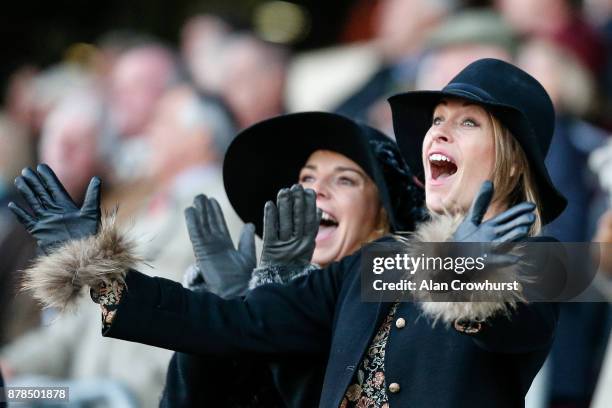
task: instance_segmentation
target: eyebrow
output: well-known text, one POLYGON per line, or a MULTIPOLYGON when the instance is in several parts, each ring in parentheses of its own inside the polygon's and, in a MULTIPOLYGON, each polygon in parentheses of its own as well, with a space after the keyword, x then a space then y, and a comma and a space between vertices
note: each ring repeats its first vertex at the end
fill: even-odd
MULTIPOLYGON (((366 179, 366 175, 361 171, 357 169, 351 167, 339 166, 338 166, 333 169, 334 172, 338 172, 349 171, 356 173, 360 176, 365 180, 366 179)), ((303 168, 314 170, 318 168, 314 165, 310 164, 306 164, 303 168)))

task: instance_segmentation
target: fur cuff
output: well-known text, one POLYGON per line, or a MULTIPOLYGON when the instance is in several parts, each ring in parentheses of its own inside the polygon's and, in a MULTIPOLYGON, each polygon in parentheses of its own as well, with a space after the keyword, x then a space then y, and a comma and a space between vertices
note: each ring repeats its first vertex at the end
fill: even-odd
POLYGON ((115 213, 103 218, 97 235, 78 240, 70 241, 55 249, 51 254, 39 257, 32 266, 24 271, 23 289, 32 291, 32 295, 45 307, 54 307, 62 311, 75 305, 80 297, 82 290, 85 286, 95 287, 102 282, 109 283, 114 280, 124 283, 125 276, 128 270, 136 266, 141 260, 135 253, 135 244, 121 233, 115 223, 115 213))
MULTIPOLYGON (((518 290, 505 290, 482 292, 469 296, 470 300, 466 300, 466 295, 451 291, 443 294, 423 290, 415 291, 416 298, 424 315, 430 318, 435 322, 440 321, 449 324, 461 321, 483 322, 499 314, 508 315, 516 307, 517 303, 525 301, 521 290, 528 281, 520 273, 521 265, 513 265, 508 267, 500 268, 486 267, 482 270, 476 271, 469 271, 457 276, 462 282, 518 282, 518 290), (435 297, 445 301, 432 301, 435 297)), ((459 225, 463 220, 463 215, 433 215, 430 220, 419 225, 409 242, 409 253, 413 256, 419 257, 423 252, 427 252, 429 256, 440 257, 453 256, 448 253, 448 247, 444 245, 436 245, 435 243, 449 242, 459 225)), ((418 288, 423 280, 438 282, 448 280, 449 271, 426 270, 417 270, 413 278, 418 288)))
POLYGON ((253 289, 262 285, 274 283, 285 284, 299 277, 307 275, 312 271, 318 269, 317 265, 310 264, 303 266, 295 266, 280 264, 272 265, 254 268, 249 285, 249 289, 253 289))

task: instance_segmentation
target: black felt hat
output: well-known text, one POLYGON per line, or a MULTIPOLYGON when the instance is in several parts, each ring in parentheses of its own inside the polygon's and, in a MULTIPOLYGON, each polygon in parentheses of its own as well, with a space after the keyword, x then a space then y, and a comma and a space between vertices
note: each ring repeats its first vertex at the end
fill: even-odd
POLYGON ((533 171, 542 204, 542 218, 545 225, 561 214, 566 207, 567 201, 559 191, 554 187, 544 163, 553 136, 555 117, 554 109, 550 98, 540 83, 526 72, 507 62, 490 58, 476 61, 466 67, 440 91, 417 91, 398 94, 388 99, 392 110, 394 130, 400 150, 411 169, 419 178, 423 178, 423 168, 421 156, 414 155, 415 151, 421 152, 424 137, 431 125, 434 107, 445 97, 461 98, 481 105, 495 116, 505 126, 511 131, 525 152, 530 166, 533 171))
POLYGON ((224 160, 223 171, 225 189, 230 202, 243 221, 255 223, 257 234, 261 236, 263 228, 263 207, 268 200, 275 201, 279 190, 297 183, 300 171, 311 154, 318 150, 328 150, 340 153, 358 164, 377 186, 381 203, 387 212, 392 231, 411 230, 422 203, 418 189, 413 183, 412 174, 404 162, 396 144, 380 131, 338 114, 323 112, 303 112, 278 116, 258 123, 240 132, 229 147, 224 160))

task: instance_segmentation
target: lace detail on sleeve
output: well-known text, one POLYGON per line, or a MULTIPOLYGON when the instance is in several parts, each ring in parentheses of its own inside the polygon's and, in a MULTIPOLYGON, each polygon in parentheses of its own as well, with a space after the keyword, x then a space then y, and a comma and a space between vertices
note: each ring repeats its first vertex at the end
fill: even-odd
POLYGON ((125 284, 117 280, 111 280, 109 283, 101 282, 97 288, 90 288, 90 296, 94 302, 100 305, 102 313, 102 320, 103 330, 106 330, 112 323, 120 303, 122 295, 125 289, 125 284))

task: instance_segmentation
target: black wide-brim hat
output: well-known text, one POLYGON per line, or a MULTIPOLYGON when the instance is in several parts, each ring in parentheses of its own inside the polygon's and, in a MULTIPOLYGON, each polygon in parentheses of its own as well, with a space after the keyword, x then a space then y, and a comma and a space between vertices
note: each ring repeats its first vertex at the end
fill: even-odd
POLYGON ((415 151, 421 152, 424 137, 431 126, 433 110, 442 99, 448 97, 459 98, 479 104, 493 114, 515 137, 523 149, 534 175, 541 203, 543 224, 551 222, 561 214, 567 205, 566 198, 554 187, 544 163, 554 131, 555 114, 552 102, 546 91, 536 79, 517 67, 504 61, 489 58, 476 61, 467 66, 440 91, 416 91, 399 94, 388 99, 392 110, 393 123, 396 140, 404 158, 417 177, 423 181, 424 171, 421 156, 414 155, 415 151))
POLYGON ((234 209, 243 221, 255 224, 257 234, 262 237, 263 227, 263 209, 267 201, 276 202, 276 197, 279 190, 298 183, 299 174, 311 154, 318 150, 329 150, 343 155, 357 163, 377 186, 381 203, 387 212, 392 230, 396 230, 398 226, 398 218, 392 204, 389 189, 369 141, 373 139, 392 143, 388 137, 379 131, 338 114, 323 112, 300 112, 276 117, 262 121, 240 132, 233 141, 227 151, 223 166, 224 185, 228 198, 234 209))

